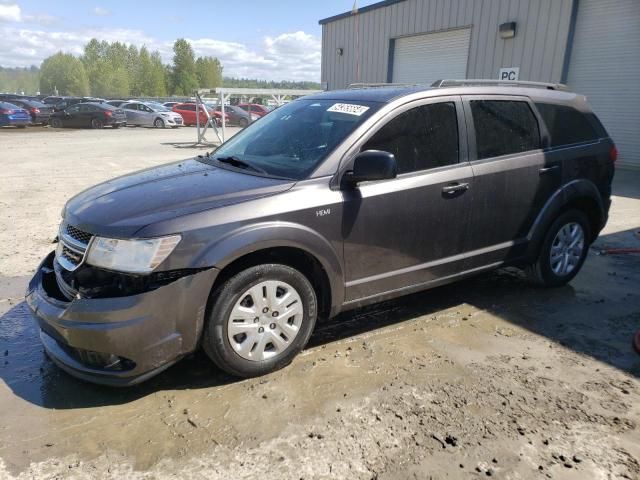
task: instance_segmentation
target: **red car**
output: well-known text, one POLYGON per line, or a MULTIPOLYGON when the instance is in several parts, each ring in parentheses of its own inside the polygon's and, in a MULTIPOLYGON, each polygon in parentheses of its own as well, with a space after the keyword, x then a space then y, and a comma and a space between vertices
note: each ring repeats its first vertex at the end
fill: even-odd
MULTIPOLYGON (((196 103, 181 103, 173 106, 172 111, 179 113, 183 117, 184 125, 188 126, 197 124, 196 113, 196 103)), ((210 116, 215 118, 217 124, 221 126, 221 113, 210 109, 208 111, 210 116)), ((200 122, 202 125, 206 123, 207 119, 206 115, 202 106, 199 114, 200 118, 200 122)), ((226 122, 230 121, 228 115, 226 115, 226 122)))
POLYGON ((250 104, 244 103, 237 106, 248 112, 256 115, 260 117, 264 116, 272 110, 268 107, 260 104, 250 104))

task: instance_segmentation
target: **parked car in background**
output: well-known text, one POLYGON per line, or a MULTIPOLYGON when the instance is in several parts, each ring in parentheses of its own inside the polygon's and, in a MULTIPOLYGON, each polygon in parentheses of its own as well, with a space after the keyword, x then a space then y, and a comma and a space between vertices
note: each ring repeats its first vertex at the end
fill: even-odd
MULTIPOLYGON (((184 124, 188 126, 197 124, 196 109, 196 104, 187 102, 175 105, 171 110, 183 116, 184 124)), ((210 117, 214 118, 217 125, 221 124, 222 113, 209 109, 207 111, 210 117)), ((199 115, 200 124, 205 124, 207 121, 207 117, 203 110, 202 106, 199 115)), ((230 118, 228 114, 227 115, 225 121, 228 122, 230 118)))
POLYGON ((264 116, 272 110, 270 107, 259 104, 250 104, 242 103, 237 106, 241 108, 245 111, 256 115, 260 117, 264 116))
POLYGON ((80 103, 85 103, 89 102, 94 103, 102 103, 106 101, 100 98, 88 97, 66 97, 61 100, 53 105, 53 111, 59 111, 64 110, 68 107, 75 104, 80 103))
POLYGON ((145 126, 152 126, 158 128, 162 128, 169 127, 176 128, 184 124, 183 117, 179 114, 161 105, 155 104, 147 104, 139 102, 127 102, 119 106, 125 112, 128 125, 145 126))
POLYGON ((105 103, 77 103, 65 109, 65 110, 52 113, 50 119, 50 126, 54 128, 70 127, 81 128, 89 128, 99 129, 108 126, 115 128, 126 125, 126 114, 122 109, 114 107, 105 103))
POLYGON ((171 109, 176 105, 177 105, 183 102, 176 102, 170 101, 172 102, 166 102, 162 104, 165 107, 171 109))
POLYGON ((0 127, 11 126, 15 126, 19 128, 24 128, 31 124, 31 117, 28 111, 14 104, 0 101, 0 127))
POLYGON ((31 117, 32 124, 40 124, 44 125, 48 123, 51 114, 53 110, 52 107, 41 102, 34 100, 13 99, 9 102, 22 108, 28 111, 31 117))
MULTIPOLYGON (((225 105, 225 113, 228 119, 229 120, 225 119, 225 123, 231 125, 236 125, 244 128, 254 121, 260 118, 258 115, 248 113, 244 110, 238 106, 229 105, 225 105)), ((222 108, 218 105, 214 111, 221 112, 222 108)))
POLYGON ((123 104, 129 102, 126 100, 109 100, 105 102, 110 105, 115 107, 119 107, 123 104))

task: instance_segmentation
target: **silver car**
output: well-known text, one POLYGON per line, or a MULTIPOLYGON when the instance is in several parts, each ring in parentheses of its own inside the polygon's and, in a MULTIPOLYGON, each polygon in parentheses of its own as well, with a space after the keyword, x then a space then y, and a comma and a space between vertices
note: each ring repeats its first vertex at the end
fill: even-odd
POLYGON ((181 115, 162 106, 158 105, 151 105, 140 102, 128 102, 120 106, 126 113, 128 125, 151 126, 158 128, 162 128, 169 127, 176 128, 183 125, 183 119, 181 115))

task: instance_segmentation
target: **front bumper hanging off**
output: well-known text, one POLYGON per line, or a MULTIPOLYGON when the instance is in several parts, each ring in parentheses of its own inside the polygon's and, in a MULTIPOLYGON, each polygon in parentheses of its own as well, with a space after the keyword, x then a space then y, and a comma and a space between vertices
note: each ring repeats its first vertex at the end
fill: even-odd
POLYGON ((185 355, 196 350, 203 327, 207 301, 218 270, 212 268, 179 278, 171 283, 143 293, 112 298, 75 298, 69 302, 60 291, 53 268, 54 256, 53 251, 43 261, 29 284, 26 295, 26 301, 41 330, 41 339, 46 352, 55 363, 70 374, 91 382, 115 386, 125 386, 139 383, 167 368, 185 355))

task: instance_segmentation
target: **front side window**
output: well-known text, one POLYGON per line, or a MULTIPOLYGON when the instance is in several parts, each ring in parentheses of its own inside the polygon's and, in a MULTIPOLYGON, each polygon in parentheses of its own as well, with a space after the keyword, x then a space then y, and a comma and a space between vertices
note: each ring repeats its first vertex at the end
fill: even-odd
POLYGON ((596 140, 599 136, 588 116, 572 107, 561 105, 542 103, 536 103, 536 106, 542 117, 549 131, 551 138, 551 146, 557 146, 566 145, 596 140))
POLYGON ((215 159, 232 159, 236 163, 241 162, 249 165, 247 172, 258 170, 268 175, 296 179, 307 178, 342 141, 377 110, 383 104, 367 101, 313 100, 300 99, 289 103, 279 109, 276 114, 267 116, 237 134, 215 151, 212 156, 215 159))
POLYGON ((69 107, 69 108, 65 110, 69 113, 75 113, 79 111, 79 107, 77 105, 75 106, 69 107))
POLYGON ((471 107, 476 137, 477 159, 483 159, 524 152, 540 148, 540 136, 538 123, 528 103, 523 101, 499 100, 471 100, 471 107))
POLYGON ((393 153, 396 159, 399 174, 429 169, 458 163, 459 159, 458 127, 455 103, 451 102, 443 102, 416 107, 405 112, 392 119, 370 138, 361 150, 380 150, 393 153))

